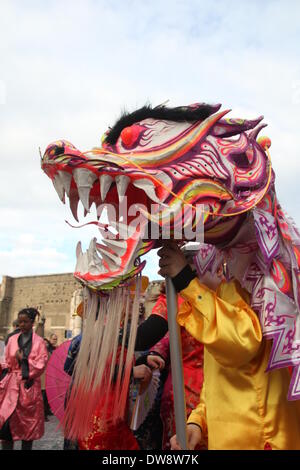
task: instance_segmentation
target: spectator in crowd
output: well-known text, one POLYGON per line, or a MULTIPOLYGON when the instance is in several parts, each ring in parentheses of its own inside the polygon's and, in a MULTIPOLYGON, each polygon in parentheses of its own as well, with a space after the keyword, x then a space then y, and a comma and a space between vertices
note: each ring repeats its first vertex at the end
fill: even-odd
POLYGON ((9 337, 5 351, 5 363, 1 363, 0 374, 0 438, 2 441, 2 448, 5 450, 13 450, 14 446, 14 441, 22 440, 22 450, 31 450, 33 441, 41 438, 44 433, 44 420, 43 403, 40 377, 45 369, 48 358, 47 350, 43 339, 33 331, 33 327, 36 316, 39 316, 39 312, 34 308, 26 308, 19 311, 18 318, 20 332, 9 337))
MULTIPOLYGON (((41 377, 41 386, 43 399, 44 407, 44 411, 45 421, 49 421, 48 417, 52 415, 54 415, 53 414, 49 405, 45 387, 45 373, 43 373, 41 377)), ((44 339, 48 354, 48 360, 49 360, 53 352, 56 348, 55 346, 57 343, 57 337, 54 333, 50 335, 49 339, 45 338, 44 339)))
POLYGON ((5 345, 7 345, 9 338, 14 335, 20 332, 19 323, 18 324, 18 319, 15 319, 12 324, 13 328, 13 331, 7 335, 6 339, 5 340, 5 345))

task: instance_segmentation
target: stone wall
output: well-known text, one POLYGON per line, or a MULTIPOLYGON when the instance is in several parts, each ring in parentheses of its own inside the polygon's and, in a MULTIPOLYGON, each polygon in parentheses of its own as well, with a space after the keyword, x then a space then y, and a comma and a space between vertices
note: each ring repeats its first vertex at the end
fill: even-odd
POLYGON ((12 292, 13 278, 8 276, 3 276, 2 283, 0 287, 0 335, 6 334, 8 326, 13 322, 10 320, 10 305, 12 298, 12 292))
POLYGON ((0 304, 0 335, 6 335, 12 328, 12 323, 21 309, 25 307, 36 307, 46 319, 45 328, 45 337, 47 337, 52 333, 56 333, 59 339, 59 343, 64 340, 65 330, 68 330, 70 325, 70 305, 73 293, 80 285, 74 278, 71 272, 66 274, 61 274, 34 276, 30 276, 14 278, 3 276, 3 281, 1 285, 0 304))

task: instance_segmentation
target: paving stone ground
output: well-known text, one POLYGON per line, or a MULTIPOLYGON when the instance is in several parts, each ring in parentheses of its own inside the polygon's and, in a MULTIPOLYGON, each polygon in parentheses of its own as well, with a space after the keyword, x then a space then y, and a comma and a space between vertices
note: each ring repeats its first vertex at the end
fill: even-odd
MULTIPOLYGON (((45 424, 45 431, 44 435, 40 440, 34 441, 33 446, 33 450, 63 450, 63 436, 61 432, 58 428, 58 423, 59 423, 58 419, 54 416, 49 416, 48 420, 45 424)), ((21 441, 17 441, 15 444, 15 450, 21 450, 21 441)))

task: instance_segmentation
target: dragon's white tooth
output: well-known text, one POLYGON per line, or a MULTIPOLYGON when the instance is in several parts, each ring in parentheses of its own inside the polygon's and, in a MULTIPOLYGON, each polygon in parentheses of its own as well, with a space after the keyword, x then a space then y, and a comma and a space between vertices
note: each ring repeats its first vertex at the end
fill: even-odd
POLYGON ((91 239, 88 250, 89 252, 93 253, 94 250, 95 252, 96 246, 96 239, 95 237, 91 239))
POLYGON ((166 205, 161 202, 161 201, 156 195, 155 191, 155 187, 153 183, 149 180, 145 178, 143 179, 135 180, 133 183, 134 186, 138 188, 143 190, 151 200, 162 205, 166 205))
POLYGON ((101 266, 96 265, 94 266, 89 266, 89 274, 97 276, 97 275, 102 274, 106 272, 108 272, 107 271, 102 264, 101 266))
POLYGON ((95 264, 102 264, 102 261, 98 253, 97 248, 97 242, 96 238, 93 238, 90 244, 90 246, 93 257, 95 264))
POLYGON ((77 195, 73 193, 70 197, 69 200, 70 209, 74 218, 77 222, 79 222, 77 214, 78 205, 79 199, 77 195))
POLYGON ((85 215, 90 212, 89 198, 90 192, 90 188, 86 187, 79 187, 78 190, 79 197, 86 212, 85 211, 85 215))
POLYGON ((82 268, 81 272, 84 274, 89 272, 89 261, 87 252, 85 252, 82 257, 82 268))
POLYGON ((93 253, 93 257, 94 259, 95 265, 102 265, 102 261, 99 255, 98 254, 97 250, 93 253))
MULTIPOLYGON (((166 173, 162 172, 158 172, 155 176, 161 182, 164 187, 169 189, 169 191, 172 190, 173 186, 172 180, 166 173)), ((162 195, 161 203, 167 198, 170 193, 168 191, 164 191, 162 195)), ((166 206, 163 204, 162 204, 162 205, 166 206)))
POLYGON ((82 246, 80 240, 77 244, 76 249, 76 255, 77 259, 80 255, 84 254, 82 252, 82 246))
POLYGON ((85 253, 79 252, 77 259, 75 270, 75 272, 78 272, 83 274, 87 272, 88 272, 88 259, 86 251, 85 253))
POLYGON ((96 275, 108 271, 104 268, 102 260, 98 254, 97 249, 96 242, 96 238, 93 238, 90 243, 89 250, 89 273, 96 275))
POLYGON ((82 274, 89 273, 93 275, 98 275, 107 272, 107 269, 103 265, 102 261, 97 253, 96 246, 96 239, 92 239, 90 243, 89 249, 83 254, 82 251, 81 242, 78 242, 76 249, 77 262, 76 263, 75 272, 78 272, 82 274))
POLYGON ((108 191, 110 188, 113 181, 113 179, 111 176, 107 175, 101 175, 100 180, 100 189, 101 199, 103 203, 105 199, 108 191))
POLYGON ((93 255, 90 251, 89 248, 86 253, 88 262, 88 272, 90 268, 93 264, 94 266, 94 262, 93 255))
POLYGON ((89 204, 89 196, 91 188, 97 179, 97 177, 94 173, 89 170, 82 168, 78 168, 74 170, 73 175, 75 182, 77 186, 79 197, 83 205, 87 212, 89 212, 90 205, 89 204))
POLYGON ((119 200, 121 203, 125 195, 130 179, 128 176, 124 176, 118 175, 115 179, 118 193, 119 197, 119 200))
POLYGON ((82 265, 81 261, 82 255, 80 255, 77 259, 76 261, 75 272, 81 272, 81 263, 82 265))
POLYGON ((53 180, 53 185, 60 199, 64 204, 65 202, 65 191, 64 186, 61 180, 59 173, 58 172, 53 180))
MULTIPOLYGON (((88 250, 87 251, 89 262, 89 266, 95 264, 95 260, 98 258, 95 258, 95 253, 97 253, 96 243, 96 239, 95 237, 91 239, 88 250)), ((99 257, 99 261, 101 261, 100 259, 99 257)))
POLYGON ((87 267, 86 254, 82 254, 77 260, 75 270, 75 272, 83 273, 82 274, 87 272, 87 267))
POLYGON ((69 197, 71 184, 72 176, 71 174, 66 172, 67 171, 58 171, 59 178, 61 182, 68 197, 69 197))
POLYGON ((99 248, 99 250, 102 256, 104 255, 111 259, 111 261, 117 265, 118 266, 120 266, 121 262, 121 258, 118 256, 114 254, 103 248, 99 248))
POLYGON ((104 261, 108 264, 110 270, 114 271, 115 270, 119 269, 119 265, 118 267, 113 260, 108 256, 107 257, 107 253, 108 252, 104 253, 105 252, 100 250, 104 261))
POLYGON ((97 175, 91 171, 87 169, 83 168, 78 168, 73 171, 73 176, 76 183, 77 187, 87 187, 91 188, 93 184, 96 180, 97 179, 97 175))
POLYGON ((110 245, 114 247, 116 246, 117 247, 126 248, 126 244, 125 240, 121 240, 119 239, 115 240, 115 239, 106 238, 102 241, 107 245, 110 245))
POLYGON ((115 251, 119 256, 123 256, 126 251, 127 247, 126 241, 124 240, 114 240, 107 238, 106 237, 103 241, 106 245, 115 251))

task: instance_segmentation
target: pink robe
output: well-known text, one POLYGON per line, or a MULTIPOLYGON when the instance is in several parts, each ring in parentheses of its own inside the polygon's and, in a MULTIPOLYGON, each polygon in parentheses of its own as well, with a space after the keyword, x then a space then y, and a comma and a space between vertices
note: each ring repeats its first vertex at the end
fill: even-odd
POLYGON ((34 380, 33 385, 27 389, 23 386, 26 381, 22 380, 21 369, 15 355, 19 348, 18 343, 18 338, 21 333, 11 336, 6 347, 5 354, 5 364, 1 364, 2 369, 9 368, 9 372, 0 382, 0 430, 8 418, 13 441, 18 440, 23 440, 27 441, 40 439, 44 433, 44 410, 40 377, 45 369, 48 358, 47 350, 43 339, 33 332, 32 339, 32 346, 31 351, 28 357, 29 369, 29 378, 34 380))

